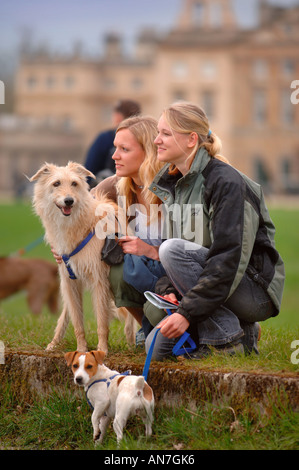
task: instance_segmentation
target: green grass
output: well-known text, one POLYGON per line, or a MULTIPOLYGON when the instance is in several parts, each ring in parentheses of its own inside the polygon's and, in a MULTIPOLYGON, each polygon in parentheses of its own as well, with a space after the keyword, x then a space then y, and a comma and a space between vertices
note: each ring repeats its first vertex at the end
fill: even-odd
POLYGON ((298 294, 299 276, 299 209, 286 210, 280 209, 273 209, 270 213, 276 228, 276 235, 275 240, 276 246, 282 257, 285 263, 286 279, 282 304, 281 314, 268 322, 271 324, 279 326, 294 327, 299 326, 298 310, 299 292, 298 294))
MULTIPOLYGON (((146 439, 144 433, 144 425, 138 417, 130 418, 124 433, 124 438, 120 445, 120 450, 240 450, 285 450, 298 449, 299 441, 299 415, 290 410, 286 404, 274 403, 270 412, 264 413, 249 403, 247 407, 238 412, 227 403, 215 404, 207 401, 194 410, 183 406, 175 408, 156 405, 152 438, 146 439)), ((92 439, 91 412, 85 400, 75 396, 69 388, 62 393, 54 390, 46 397, 42 397, 31 406, 16 401, 7 386, 0 394, 1 401, 0 416, 0 449, 45 450, 90 450, 95 449, 92 439)), ((111 425, 102 444, 95 447, 99 450, 117 450, 116 438, 111 425)))
MULTIPOLYGON (((194 410, 183 407, 167 408, 158 404, 156 408, 153 435, 150 440, 145 440, 143 424, 135 417, 129 422, 120 449, 142 450, 227 449, 298 449, 298 415, 289 409, 286 404, 273 403, 271 412, 263 413, 250 403, 246 409, 234 410, 229 403, 211 403, 207 401, 194 410)), ((16 401, 7 383, 0 386, 0 449, 95 449, 92 440, 91 413, 84 398, 74 395, 72 387, 67 387, 63 393, 54 390, 47 396, 42 396, 33 405, 16 401)), ((292 340, 299 339, 298 298, 297 287, 299 283, 299 251, 297 247, 299 230, 299 210, 270 210, 277 229, 276 245, 286 264, 286 282, 282 310, 279 316, 262 323, 262 336, 259 356, 245 357, 241 356, 229 357, 212 356, 199 362, 192 362, 192 366, 213 370, 218 369, 298 373, 298 365, 291 363, 290 358, 292 351, 290 347, 292 340)), ((40 316, 33 316, 28 309, 24 293, 18 293, 0 304, 0 338, 9 350, 42 351, 52 337, 57 319, 45 308, 40 316)), ((0 208, 1 229, 0 234, 1 250, 0 255, 7 255, 27 246, 43 234, 40 222, 33 213, 29 204, 2 204, 0 208)), ((126 345, 122 324, 113 320, 109 341, 110 354, 127 354, 133 361, 141 363, 145 357, 126 345)), ((90 298, 87 294, 84 301, 85 309, 85 326, 89 347, 96 348, 97 340, 95 319, 92 313, 90 298)), ((50 249, 42 243, 23 256, 52 260, 50 249)), ((72 350, 77 346, 71 324, 61 346, 61 351, 72 350)), ((116 438, 110 427, 103 445, 99 449, 116 449, 116 438)))
MULTIPOLYGON (((270 369, 274 364, 274 369, 295 369, 289 359, 292 352, 290 345, 293 340, 299 339, 298 303, 299 297, 297 287, 299 283, 299 251, 297 247, 299 230, 299 210, 295 209, 291 210, 274 209, 270 212, 276 227, 276 245, 285 262, 286 274, 286 281, 281 313, 276 317, 262 323, 262 340, 260 344, 261 356, 258 361, 251 363, 249 358, 244 364, 245 367, 255 364, 259 367, 267 367, 267 362, 270 369)), ((5 342, 6 347, 14 350, 25 348, 30 350, 37 349, 44 349, 53 335, 57 317, 49 313, 46 306, 39 317, 34 317, 28 309, 25 293, 21 292, 3 301, 0 306, 0 316, 1 322, 0 339, 5 342)), ((0 237, 1 255, 8 255, 28 246, 43 235, 43 229, 39 220, 33 212, 30 203, 0 204, 0 216, 1 226, 0 237)), ((85 295, 85 323, 89 344, 96 346, 96 327, 89 296, 85 295)), ((49 247, 42 242, 33 249, 23 255, 26 257, 39 257, 54 261, 49 247)), ((122 332, 122 327, 114 323, 114 327, 119 333, 110 335, 110 348, 118 352, 122 347, 126 347, 122 332)), ((72 326, 69 326, 62 348, 72 348, 75 344, 72 326)))

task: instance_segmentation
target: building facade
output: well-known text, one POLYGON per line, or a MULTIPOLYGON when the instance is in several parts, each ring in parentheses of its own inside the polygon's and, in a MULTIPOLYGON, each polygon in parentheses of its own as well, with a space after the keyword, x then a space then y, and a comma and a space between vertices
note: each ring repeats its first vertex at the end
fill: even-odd
POLYGON ((44 52, 24 54, 20 63, 16 81, 16 113, 19 119, 39 122, 39 130, 33 126, 28 134, 16 126, 4 135, 0 129, 1 166, 10 161, 12 166, 0 181, 0 190, 11 186, 11 176, 17 166, 12 160, 16 158, 31 170, 36 170, 49 154, 59 163, 69 159, 84 162, 87 149, 99 132, 110 127, 113 104, 121 98, 131 98, 140 101, 144 113, 158 118, 164 107, 177 100, 192 101, 203 107, 209 118, 211 127, 223 141, 223 153, 236 168, 263 184, 265 191, 277 193, 297 192, 299 184, 299 106, 291 102, 292 82, 299 78, 299 6, 288 8, 270 6, 265 0, 259 1, 259 21, 255 28, 248 30, 240 29, 230 0, 183 0, 177 22, 163 37, 158 37, 152 30, 143 31, 137 40, 135 54, 129 57, 123 53, 121 38, 111 33, 105 40, 105 53, 97 59, 83 58, 78 51, 72 57, 62 58, 44 52), (52 143, 44 134, 52 134, 52 143))

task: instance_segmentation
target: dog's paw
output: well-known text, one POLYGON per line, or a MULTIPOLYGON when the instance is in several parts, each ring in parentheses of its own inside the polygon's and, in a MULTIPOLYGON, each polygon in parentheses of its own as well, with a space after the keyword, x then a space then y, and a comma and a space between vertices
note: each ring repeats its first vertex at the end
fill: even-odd
POLYGON ((99 343, 97 347, 97 350, 102 351, 106 354, 104 355, 107 356, 108 354, 108 350, 107 346, 103 345, 102 345, 99 343))
POLYGON ((98 433, 93 435, 93 440, 95 445, 99 443, 101 443, 102 439, 101 441, 101 432, 99 431, 98 433))
POLYGON ((57 346, 57 344, 52 342, 48 344, 45 350, 48 351, 53 351, 57 346))

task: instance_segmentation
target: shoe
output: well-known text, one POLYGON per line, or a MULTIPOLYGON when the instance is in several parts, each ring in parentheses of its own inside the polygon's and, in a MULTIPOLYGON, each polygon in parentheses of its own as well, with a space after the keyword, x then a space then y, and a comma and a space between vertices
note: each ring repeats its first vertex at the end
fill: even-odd
POLYGON ((243 322, 242 321, 241 326, 244 332, 244 336, 241 339, 244 347, 245 353, 246 355, 250 355, 253 351, 256 355, 259 355, 258 346, 258 341, 260 340, 261 334, 261 328, 258 322, 252 323, 247 322, 243 322))
POLYGON ((214 353, 224 355, 234 355, 240 353, 244 353, 244 348, 241 340, 237 340, 233 342, 222 345, 212 346, 206 345, 202 345, 195 351, 191 353, 187 353, 183 356, 188 359, 201 359, 205 358, 214 353))
POLYGON ((145 347, 145 337, 143 328, 139 328, 141 329, 137 331, 135 338, 135 343, 136 347, 143 348, 145 347))

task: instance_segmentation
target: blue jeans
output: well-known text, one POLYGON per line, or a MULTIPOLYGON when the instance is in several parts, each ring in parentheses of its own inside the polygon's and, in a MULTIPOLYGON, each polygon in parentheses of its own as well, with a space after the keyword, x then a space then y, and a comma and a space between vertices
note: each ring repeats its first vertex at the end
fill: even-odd
MULTIPOLYGON (((223 305, 217 308, 209 318, 197 324, 197 341, 198 345, 204 344, 218 346, 233 342, 241 338, 248 350, 257 349, 254 323, 268 319, 274 314, 274 306, 268 294, 254 281, 245 273, 239 285, 235 291, 223 305)), ((159 252, 159 256, 163 266, 169 278, 177 290, 182 296, 196 284, 203 270, 209 249, 181 239, 170 239, 162 243, 159 252)), ((155 360, 159 360, 170 354, 177 339, 169 339, 158 333, 154 353, 155 360)), ((148 349, 155 330, 153 330, 146 340, 146 351, 148 349)))

